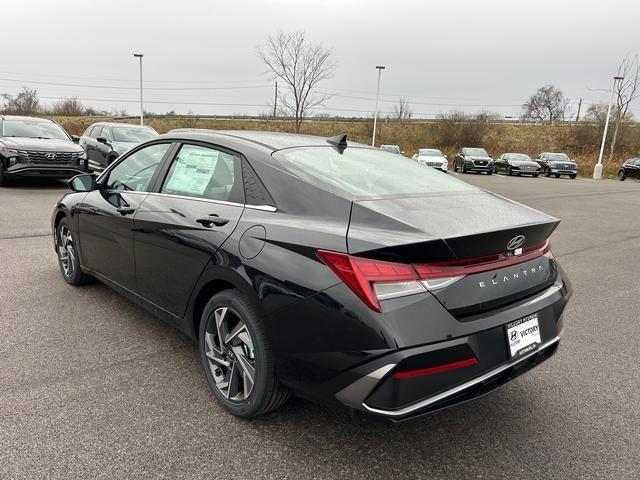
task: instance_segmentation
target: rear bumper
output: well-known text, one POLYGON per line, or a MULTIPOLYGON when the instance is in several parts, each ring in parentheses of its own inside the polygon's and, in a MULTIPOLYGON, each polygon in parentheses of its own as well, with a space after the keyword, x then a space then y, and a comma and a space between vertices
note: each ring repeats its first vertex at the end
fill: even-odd
MULTIPOLYGON (((571 293, 569 285, 556 284, 532 298, 527 300, 527 304, 537 307, 541 341, 534 350, 515 358, 510 358, 505 323, 461 337, 432 344, 395 351, 362 365, 348 372, 351 382, 337 392, 334 397, 341 403, 356 409, 398 421, 422 415, 481 396, 505 384, 551 357, 557 349, 563 328, 562 311, 571 293), (433 372, 409 378, 398 378, 394 373, 425 367, 433 372), (475 360, 456 369, 439 370, 438 366, 464 363, 465 358, 475 360)), ((520 317, 512 311, 508 321, 520 317)))

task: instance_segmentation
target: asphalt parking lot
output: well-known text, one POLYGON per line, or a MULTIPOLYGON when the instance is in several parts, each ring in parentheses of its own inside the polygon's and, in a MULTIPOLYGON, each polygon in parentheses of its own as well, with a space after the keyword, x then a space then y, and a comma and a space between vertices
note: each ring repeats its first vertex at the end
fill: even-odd
POLYGON ((587 478, 638 478, 640 467, 640 279, 640 182, 624 182, 467 175, 463 179, 561 218, 562 223, 552 238, 553 249, 573 283, 574 295, 565 314, 565 332, 558 355, 539 368, 481 399, 405 423, 397 424, 295 399, 273 413, 253 421, 241 421, 226 414, 209 393, 193 345, 187 338, 100 284, 73 289, 61 279, 49 231, 49 216, 54 203, 66 189, 61 182, 33 182, 0 190, 0 478, 130 478, 138 475, 159 478, 587 478))

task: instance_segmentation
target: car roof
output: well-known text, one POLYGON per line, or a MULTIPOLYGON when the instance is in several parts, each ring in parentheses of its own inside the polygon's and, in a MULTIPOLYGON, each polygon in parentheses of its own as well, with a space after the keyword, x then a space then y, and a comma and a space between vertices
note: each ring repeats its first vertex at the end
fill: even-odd
MULTIPOLYGON (((160 138, 166 138, 192 140, 215 143, 225 139, 227 142, 251 144, 272 151, 295 147, 318 146, 330 146, 325 137, 279 132, 240 130, 216 130, 189 128, 173 129, 169 132, 160 136, 160 138)), ((372 148, 366 145, 353 142, 348 142, 348 146, 359 146, 372 148)))
POLYGON ((53 120, 45 118, 37 117, 26 116, 10 115, 0 115, 0 120, 22 120, 35 121, 39 121, 43 123, 55 123, 53 120))

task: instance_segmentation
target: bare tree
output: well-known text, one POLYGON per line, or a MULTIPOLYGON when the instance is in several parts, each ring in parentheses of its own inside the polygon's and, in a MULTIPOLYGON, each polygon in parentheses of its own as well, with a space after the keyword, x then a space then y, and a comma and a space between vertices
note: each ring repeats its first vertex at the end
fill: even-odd
POLYGON ((23 115, 32 115, 40 113, 42 109, 40 104, 37 90, 23 87, 21 91, 15 96, 7 94, 2 94, 3 104, 1 111, 6 114, 23 115))
POLYGON ((309 43, 306 39, 304 32, 286 33, 281 31, 277 34, 267 37, 266 45, 257 48, 257 54, 269 69, 274 78, 282 79, 288 92, 280 98, 281 105, 287 110, 288 114, 294 117, 296 132, 299 133, 303 119, 308 115, 313 108, 319 106, 331 96, 314 94, 317 83, 332 77, 336 65, 331 59, 332 49, 326 49, 320 44, 309 43))
POLYGON ((50 111, 51 115, 70 116, 81 116, 85 114, 86 110, 84 106, 81 101, 79 101, 77 97, 73 97, 69 98, 66 98, 55 103, 52 107, 50 111))
POLYGON ((407 99, 400 97, 398 103, 398 104, 394 106, 394 118, 395 118, 401 121, 405 121, 411 119, 413 113, 410 107, 409 103, 407 99))
POLYGON ((569 101, 561 90, 552 85, 547 85, 538 89, 522 106, 523 118, 536 121, 553 123, 555 121, 564 119, 569 107, 569 101))
POLYGON ((614 153, 621 125, 624 121, 629 120, 629 108, 631 104, 640 94, 640 63, 637 53, 634 57, 626 56, 619 66, 617 76, 624 77, 622 81, 617 81, 614 93, 617 107, 614 112, 614 129, 607 163, 611 161, 614 153))

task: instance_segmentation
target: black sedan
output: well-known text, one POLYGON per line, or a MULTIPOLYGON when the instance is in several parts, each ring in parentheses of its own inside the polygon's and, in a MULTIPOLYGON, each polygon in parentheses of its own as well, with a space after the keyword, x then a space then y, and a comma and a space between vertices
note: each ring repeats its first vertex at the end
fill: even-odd
POLYGON ((633 158, 626 161, 621 167, 618 172, 618 178, 621 182, 629 178, 640 178, 640 158, 633 158))
POLYGON ((454 173, 459 171, 463 173, 474 172, 484 172, 489 175, 493 174, 495 165, 493 160, 484 148, 469 148, 465 147, 458 151, 454 159, 454 173))
POLYGON ((538 177, 540 173, 540 166, 529 157, 528 155, 520 153, 503 153, 495 162, 495 173, 502 171, 507 175, 531 175, 534 177, 538 177))
POLYGON ((139 146, 112 163, 99 177, 86 173, 69 181, 72 191, 56 204, 52 218, 55 249, 64 281, 77 286, 96 278, 197 340, 205 376, 215 398, 232 414, 252 418, 284 404, 291 392, 312 399, 332 402, 393 419, 406 419, 484 394, 548 359, 556 351, 563 329, 562 314, 572 289, 549 248, 549 237, 559 223, 557 219, 384 151, 347 141, 345 136, 325 138, 275 133, 188 130, 166 134, 139 146))

